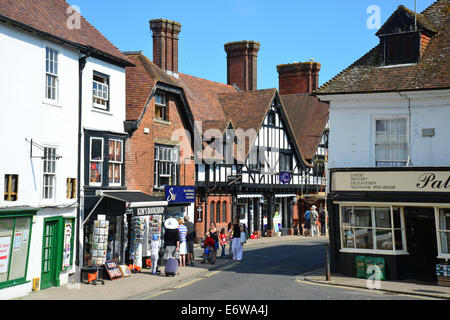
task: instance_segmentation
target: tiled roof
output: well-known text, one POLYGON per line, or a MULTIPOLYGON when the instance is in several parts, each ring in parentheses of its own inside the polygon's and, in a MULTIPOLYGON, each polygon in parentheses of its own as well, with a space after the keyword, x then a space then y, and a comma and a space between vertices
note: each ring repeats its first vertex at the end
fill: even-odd
POLYGON ((232 86, 192 76, 184 74, 179 74, 179 78, 176 79, 179 86, 183 88, 195 120, 196 121, 215 120, 224 121, 228 120, 221 105, 219 98, 219 94, 224 93, 233 93, 238 92, 236 88, 232 86))
POLYGON ((34 31, 46 34, 56 38, 64 40, 74 45, 78 45, 83 47, 103 54, 116 60, 125 65, 130 64, 127 58, 108 40, 82 16, 80 18, 80 28, 69 28, 67 24, 74 12, 73 10, 68 12, 69 4, 63 0, 0 0, 0 20, 7 21, 13 24, 29 27, 34 31))
POLYGON ((124 53, 135 66, 126 68, 126 120, 136 120, 140 117, 150 95, 158 81, 160 81, 175 86, 180 86, 176 82, 174 78, 169 76, 139 51, 137 52, 126 52, 124 53))
POLYGON ((329 115, 329 104, 327 103, 321 102, 315 97, 309 94, 290 94, 288 95, 282 95, 281 98, 289 119, 293 127, 294 134, 302 154, 306 160, 310 161, 313 157, 321 140, 329 115))
MULTIPOLYGON (((426 49, 417 64, 391 67, 381 67, 381 45, 379 44, 343 71, 315 91, 316 94, 361 93, 407 90, 436 89, 450 88, 450 75, 448 67, 450 63, 450 19, 448 10, 449 8, 448 0, 438 0, 418 15, 419 23, 426 24, 429 29, 433 28, 438 31, 431 39, 426 49)), ((405 8, 405 12, 412 12, 405 8)))
MULTIPOLYGON (((137 120, 140 116, 154 87, 158 81, 172 85, 183 89, 191 112, 195 121, 201 121, 203 133, 210 129, 218 129, 223 134, 230 123, 234 129, 241 129, 245 132, 249 129, 259 130, 270 106, 277 93, 277 89, 269 89, 249 91, 239 91, 233 86, 228 85, 184 74, 180 74, 176 77, 169 75, 163 71, 140 52, 125 53, 136 66, 126 68, 127 82, 127 120, 137 120)), ((318 143, 315 138, 311 143, 311 138, 301 133, 300 127, 314 123, 321 134, 325 126, 323 114, 323 103, 318 103, 315 97, 301 98, 294 103, 300 103, 304 110, 300 113, 311 112, 305 115, 305 119, 312 119, 316 121, 303 121, 299 111, 291 112, 285 108, 286 113, 290 119, 288 124, 297 141, 309 146, 314 144, 316 148, 318 143), (318 118, 311 117, 315 106, 320 114, 318 118), (306 138, 308 142, 299 141, 306 138), (311 106, 303 105, 311 102, 311 106)), ((245 156, 249 155, 249 147, 253 142, 246 139, 245 148, 245 156)), ((206 151, 210 149, 209 143, 203 142, 206 151)), ((216 153, 213 157, 220 159, 220 155, 216 153)), ((301 155, 306 164, 307 158, 301 155)), ((304 147, 310 152, 308 148, 304 147)))

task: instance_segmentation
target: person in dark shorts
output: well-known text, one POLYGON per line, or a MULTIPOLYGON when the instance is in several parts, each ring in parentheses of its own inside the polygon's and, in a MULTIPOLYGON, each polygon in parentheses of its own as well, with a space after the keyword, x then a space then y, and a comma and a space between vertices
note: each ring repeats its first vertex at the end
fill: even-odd
POLYGON ((187 228, 186 242, 187 250, 186 265, 189 265, 194 266, 194 241, 196 237, 196 233, 194 224, 193 223, 189 221, 189 216, 185 214, 184 219, 185 223, 184 224, 187 228))

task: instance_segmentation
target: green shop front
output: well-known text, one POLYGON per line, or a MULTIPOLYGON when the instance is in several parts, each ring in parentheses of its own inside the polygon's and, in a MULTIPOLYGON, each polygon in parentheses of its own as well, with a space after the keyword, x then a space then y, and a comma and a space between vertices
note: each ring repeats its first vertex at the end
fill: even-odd
POLYGON ((36 214, 37 209, 22 207, 24 208, 4 208, 0 209, 0 299, 5 295, 7 299, 8 294, 8 289, 12 287, 9 291, 18 290, 15 287, 28 283, 27 278, 27 273, 28 267, 33 218, 36 214))
POLYGON ((367 277, 367 267, 375 267, 379 271, 381 276, 388 280, 407 279, 430 282, 441 282, 443 276, 436 272, 438 266, 447 265, 450 255, 450 167, 402 167, 400 168, 346 168, 330 170, 330 190, 327 201, 330 218, 330 254, 332 271, 350 276, 367 277))

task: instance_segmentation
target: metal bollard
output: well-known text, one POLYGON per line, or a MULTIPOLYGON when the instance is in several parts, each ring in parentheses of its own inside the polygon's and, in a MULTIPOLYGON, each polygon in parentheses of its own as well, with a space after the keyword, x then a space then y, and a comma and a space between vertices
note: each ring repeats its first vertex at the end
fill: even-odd
POLYGON ((329 250, 329 243, 325 243, 325 247, 326 263, 326 281, 330 281, 331 280, 330 267, 329 250))

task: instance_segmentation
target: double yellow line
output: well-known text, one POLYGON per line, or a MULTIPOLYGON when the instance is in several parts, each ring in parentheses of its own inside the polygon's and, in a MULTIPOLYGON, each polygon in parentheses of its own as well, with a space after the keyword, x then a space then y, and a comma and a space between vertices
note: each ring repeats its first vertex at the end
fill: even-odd
POLYGON ((204 279, 206 279, 218 274, 219 273, 230 268, 236 264, 231 264, 217 270, 209 272, 205 275, 202 277, 193 279, 189 281, 184 282, 172 288, 168 289, 163 289, 159 292, 146 296, 139 298, 139 300, 147 300, 161 295, 166 293, 171 292, 174 290, 182 288, 193 284, 204 279))

